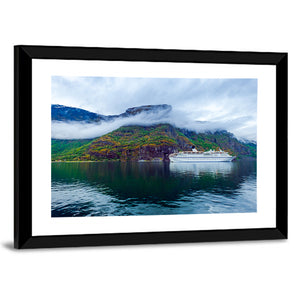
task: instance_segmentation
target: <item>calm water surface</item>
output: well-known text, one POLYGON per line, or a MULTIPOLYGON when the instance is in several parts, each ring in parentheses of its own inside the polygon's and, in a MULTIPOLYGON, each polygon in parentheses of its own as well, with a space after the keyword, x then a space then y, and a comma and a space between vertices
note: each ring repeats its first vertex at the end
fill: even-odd
POLYGON ((256 160, 241 160, 235 162, 193 163, 127 162, 104 162, 52 163, 52 217, 93 216, 156 215, 181 214, 235 213, 250 212, 256 212, 256 160))

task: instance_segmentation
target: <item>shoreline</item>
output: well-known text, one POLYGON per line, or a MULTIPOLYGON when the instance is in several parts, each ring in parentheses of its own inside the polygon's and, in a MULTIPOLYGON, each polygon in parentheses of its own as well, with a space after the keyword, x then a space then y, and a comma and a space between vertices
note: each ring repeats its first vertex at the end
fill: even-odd
MULTIPOLYGON (((156 160, 150 160, 132 161, 123 161, 118 159, 114 160, 113 159, 111 160, 97 160, 99 161, 91 160, 82 160, 62 161, 51 161, 51 163, 93 163, 112 162, 130 162, 147 163, 149 162, 154 163, 163 163, 168 162, 170 161, 166 161, 160 160, 162 161, 156 160)), ((257 157, 241 157, 237 159, 232 160, 234 161, 251 160, 257 160, 257 157)))
POLYGON ((113 160, 103 160, 101 161, 51 161, 51 163, 83 163, 87 162, 89 163, 93 162, 91 163, 108 162, 137 162, 141 163, 146 162, 151 162, 160 163, 164 161, 149 161, 151 160, 147 161, 129 161, 113 160))

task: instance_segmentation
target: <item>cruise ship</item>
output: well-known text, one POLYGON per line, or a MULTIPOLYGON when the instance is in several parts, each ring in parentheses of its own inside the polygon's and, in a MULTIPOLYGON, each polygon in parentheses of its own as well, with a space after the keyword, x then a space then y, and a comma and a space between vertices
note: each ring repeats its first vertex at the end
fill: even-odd
POLYGON ((195 148, 192 151, 184 151, 176 153, 171 154, 170 153, 169 158, 171 162, 191 162, 195 163, 202 162, 230 162, 237 157, 232 156, 227 153, 227 152, 220 150, 222 149, 217 150, 219 151, 211 150, 204 152, 197 151, 195 148))

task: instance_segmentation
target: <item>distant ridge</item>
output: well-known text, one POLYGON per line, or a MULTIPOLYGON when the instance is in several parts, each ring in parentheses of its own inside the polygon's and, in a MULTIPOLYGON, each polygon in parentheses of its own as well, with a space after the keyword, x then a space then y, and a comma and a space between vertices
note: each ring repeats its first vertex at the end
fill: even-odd
POLYGON ((99 114, 82 109, 73 107, 65 106, 57 104, 53 104, 51 107, 51 117, 52 121, 56 121, 71 122, 73 121, 90 123, 97 122, 114 120, 118 118, 125 118, 137 115, 141 113, 159 113, 163 112, 167 113, 172 110, 172 106, 167 104, 151 105, 145 105, 136 107, 128 108, 125 112, 118 115, 105 115, 99 114))
POLYGON ((62 121, 66 122, 71 121, 81 121, 89 123, 92 122, 98 122, 102 120, 103 120, 103 116, 83 109, 72 107, 55 104, 51 106, 51 117, 52 121, 62 121))

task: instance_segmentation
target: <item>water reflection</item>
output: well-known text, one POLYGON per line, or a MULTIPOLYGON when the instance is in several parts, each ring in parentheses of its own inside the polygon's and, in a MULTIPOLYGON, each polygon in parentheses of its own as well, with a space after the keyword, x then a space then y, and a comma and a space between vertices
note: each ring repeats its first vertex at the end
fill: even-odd
POLYGON ((75 163, 52 163, 52 216, 74 216, 139 215, 198 213, 208 213, 256 211, 256 161, 239 161, 237 162, 222 162, 198 164, 187 163, 137 163, 107 162, 91 163, 87 162, 75 163))
POLYGON ((224 175, 230 175, 228 174, 232 173, 233 169, 236 165, 235 163, 229 162, 207 162, 203 163, 171 163, 170 166, 170 171, 178 174, 179 173, 195 176, 199 176, 202 174, 224 175))

